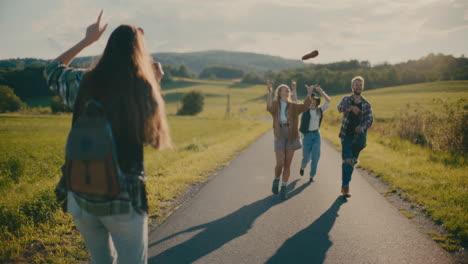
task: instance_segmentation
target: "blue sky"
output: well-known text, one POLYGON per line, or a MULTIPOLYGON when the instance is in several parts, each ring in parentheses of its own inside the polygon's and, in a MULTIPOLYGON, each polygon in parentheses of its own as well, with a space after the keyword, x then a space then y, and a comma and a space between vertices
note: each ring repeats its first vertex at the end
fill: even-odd
POLYGON ((0 33, 2 37, 0 49, 0 59, 30 57, 52 59, 80 40, 84 35, 86 27, 95 20, 101 8, 105 10, 102 20, 110 25, 100 41, 83 51, 80 55, 97 55, 101 53, 110 34, 119 24, 132 24, 144 28, 147 45, 151 52, 186 52, 216 49, 254 52, 296 59, 313 49, 319 49, 320 55, 313 62, 321 63, 352 59, 368 60, 374 64, 386 61, 391 63, 421 58, 431 52, 468 56, 468 1, 463 0, 266 0, 75 0, 0 0, 0 33))

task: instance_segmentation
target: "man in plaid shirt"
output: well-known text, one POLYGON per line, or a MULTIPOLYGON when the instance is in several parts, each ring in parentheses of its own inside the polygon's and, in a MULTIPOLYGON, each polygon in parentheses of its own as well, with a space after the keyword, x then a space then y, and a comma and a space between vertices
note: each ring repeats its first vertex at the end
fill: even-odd
POLYGON ((356 76, 351 81, 351 87, 353 91, 352 95, 343 97, 337 108, 339 112, 343 113, 343 120, 339 135, 342 143, 342 157, 343 161, 342 166, 342 194, 346 197, 350 197, 349 188, 349 184, 351 180, 351 176, 358 157, 360 152, 366 146, 366 139, 367 129, 370 128, 373 122, 373 117, 371 105, 361 94, 364 89, 364 78, 360 76, 356 76))

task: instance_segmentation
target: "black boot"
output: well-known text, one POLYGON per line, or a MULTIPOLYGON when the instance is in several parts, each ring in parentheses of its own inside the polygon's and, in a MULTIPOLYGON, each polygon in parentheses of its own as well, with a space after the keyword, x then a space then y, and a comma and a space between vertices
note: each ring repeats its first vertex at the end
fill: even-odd
POLYGON ((288 199, 287 186, 283 186, 281 187, 280 196, 281 200, 286 200, 288 199))
POLYGON ((272 193, 274 194, 278 194, 279 192, 278 187, 279 189, 279 178, 275 178, 272 185, 272 193))

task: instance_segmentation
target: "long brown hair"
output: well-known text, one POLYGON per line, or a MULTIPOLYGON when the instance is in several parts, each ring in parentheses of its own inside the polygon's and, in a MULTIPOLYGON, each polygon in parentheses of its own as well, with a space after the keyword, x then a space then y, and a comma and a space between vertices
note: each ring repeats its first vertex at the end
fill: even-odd
POLYGON ((130 25, 121 25, 111 34, 101 58, 95 66, 84 76, 80 86, 75 112, 78 115, 82 113, 84 103, 90 99, 97 99, 105 105, 114 105, 112 109, 111 122, 115 135, 127 135, 132 143, 149 144, 155 148, 160 149, 172 147, 168 124, 166 119, 165 104, 161 94, 161 89, 155 77, 155 71, 152 58, 146 47, 142 32, 130 25))

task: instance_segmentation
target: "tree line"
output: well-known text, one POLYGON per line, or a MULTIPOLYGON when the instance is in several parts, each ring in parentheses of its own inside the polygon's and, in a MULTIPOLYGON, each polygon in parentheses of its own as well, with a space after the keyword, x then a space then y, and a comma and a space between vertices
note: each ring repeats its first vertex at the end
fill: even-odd
MULTIPOLYGON (((463 56, 458 58, 450 55, 436 54, 432 53, 418 60, 410 60, 406 62, 395 64, 391 64, 385 63, 373 66, 367 61, 352 60, 326 64, 311 65, 311 66, 290 69, 279 72, 267 72, 264 77, 273 81, 276 86, 283 83, 288 84, 293 80, 297 81, 298 87, 302 87, 306 84, 316 83, 327 89, 327 92, 334 94, 350 92, 350 80, 355 76, 359 75, 365 78, 365 89, 375 89, 385 87, 435 81, 460 80, 468 80, 468 59, 463 56)), ((305 95, 305 89, 297 89, 300 94, 305 95)))
MULTIPOLYGON (((293 79, 298 83, 298 87, 302 87, 306 84, 316 83, 327 89, 330 94, 346 93, 350 91, 350 81, 354 76, 359 75, 364 76, 366 89, 375 89, 384 87, 434 81, 455 80, 468 80, 468 59, 463 56, 459 57, 441 54, 430 54, 420 59, 394 64, 385 63, 373 66, 367 61, 351 60, 325 64, 315 64, 283 70, 278 72, 268 71, 264 75, 254 72, 245 72, 241 69, 228 66, 208 66, 199 74, 198 78, 215 79, 219 78, 228 79, 242 79, 243 83, 258 84, 265 83, 265 79, 270 79, 277 85, 284 83, 289 84, 293 79)), ((22 99, 40 96, 52 96, 53 94, 47 87, 42 73, 46 61, 30 59, 1 60, 5 68, 0 68, 0 85, 11 87, 16 95, 22 99), (20 66, 26 64, 31 65, 20 69, 20 66)), ((195 74, 185 65, 176 66, 162 65, 165 75, 162 81, 162 85, 173 81, 173 77, 196 78, 195 74)), ((301 95, 305 94, 305 89, 297 89, 301 95)))

